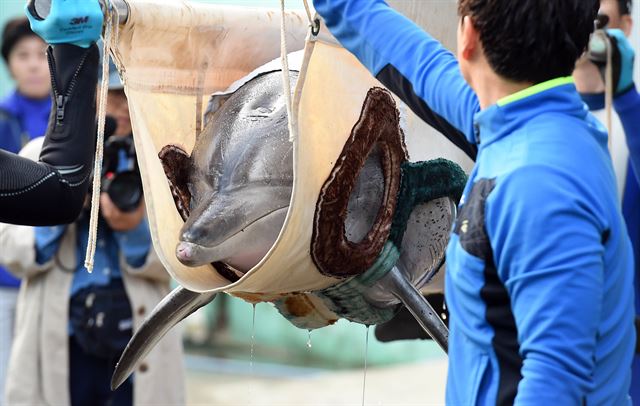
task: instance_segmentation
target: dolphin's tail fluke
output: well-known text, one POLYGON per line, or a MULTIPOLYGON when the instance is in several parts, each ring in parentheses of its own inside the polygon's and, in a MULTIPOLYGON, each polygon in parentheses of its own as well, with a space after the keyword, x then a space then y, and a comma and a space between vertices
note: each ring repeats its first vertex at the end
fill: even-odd
POLYGON ((164 336, 174 326, 200 308, 211 302, 215 297, 216 293, 196 293, 179 286, 162 300, 135 333, 127 345, 116 366, 111 382, 111 389, 115 390, 125 381, 135 368, 138 362, 144 358, 164 336))

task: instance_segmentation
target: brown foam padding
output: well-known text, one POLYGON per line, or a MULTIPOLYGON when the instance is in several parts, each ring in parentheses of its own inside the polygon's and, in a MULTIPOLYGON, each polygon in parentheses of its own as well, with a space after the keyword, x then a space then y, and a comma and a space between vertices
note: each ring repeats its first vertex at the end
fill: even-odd
POLYGON ((184 221, 186 221, 189 215, 189 211, 191 195, 188 189, 189 176, 189 172, 191 161, 189 154, 181 147, 176 145, 166 145, 158 154, 160 160, 169 184, 172 196, 177 209, 184 221))
MULTIPOLYGON (((175 145, 165 145, 158 155, 167 178, 176 208, 185 222, 189 216, 191 196, 188 187, 191 159, 189 155, 182 147, 175 145)), ((223 262, 217 262, 212 264, 218 273, 232 283, 240 280, 241 274, 223 262)))
POLYGON ((311 254, 316 267, 325 275, 344 278, 361 274, 372 266, 389 237, 392 221, 401 180, 401 164, 408 159, 403 133, 400 127, 398 110, 390 92, 375 86, 368 91, 359 120, 355 125, 328 179, 323 186, 316 207, 311 245, 311 254), (350 242, 345 233, 345 224, 350 196, 360 173, 369 155, 376 146, 380 149, 385 183, 384 196, 375 222, 368 234, 358 243, 350 242))

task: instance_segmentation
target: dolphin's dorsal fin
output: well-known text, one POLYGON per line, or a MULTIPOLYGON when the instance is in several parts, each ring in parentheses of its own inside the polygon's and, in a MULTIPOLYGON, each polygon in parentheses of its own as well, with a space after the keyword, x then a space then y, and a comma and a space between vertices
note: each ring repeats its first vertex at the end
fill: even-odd
POLYGON ((186 221, 189 216, 189 210, 191 199, 191 195, 188 188, 190 162, 191 164, 191 158, 183 148, 177 145, 169 145, 164 146, 158 155, 161 162, 171 190, 175 205, 183 220, 186 221))

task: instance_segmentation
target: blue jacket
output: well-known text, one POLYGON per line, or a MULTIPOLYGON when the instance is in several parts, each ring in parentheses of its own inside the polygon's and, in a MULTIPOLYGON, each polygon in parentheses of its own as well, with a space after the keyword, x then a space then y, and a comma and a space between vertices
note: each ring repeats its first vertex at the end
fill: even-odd
MULTIPOLYGON (((635 301, 636 316, 640 317, 640 184, 638 176, 640 167, 640 96, 634 87, 628 91, 614 99, 614 106, 624 128, 626 141, 629 148, 629 160, 623 192, 622 211, 634 251, 635 265, 635 301)), ((640 406, 640 356, 636 355, 634 359, 631 388, 631 395, 635 405, 640 406)), ((604 94, 597 95, 583 95, 583 99, 592 111, 605 109, 604 94)))
MULTIPOLYGON (((0 149, 6 150, 15 153, 19 152, 23 145, 30 140, 45 134, 48 121, 48 117, 51 107, 51 101, 49 98, 41 100, 31 100, 15 91, 0 102, 0 149)), ((19 279, 15 278, 7 271, 2 267, 0 267, 0 287, 18 288, 20 283, 19 279)))
MULTIPOLYGON (((21 146, 19 141, 22 133, 18 120, 0 106, 0 149, 8 150, 15 153, 19 151, 21 146)), ((14 277, 4 268, 0 265, 0 288, 18 288, 20 284, 20 280, 14 277)))
POLYGON ((450 313, 449 374, 446 399, 451 405, 490 404, 617 405, 629 403, 630 368, 635 342, 633 319, 633 255, 617 200, 615 179, 607 147, 607 136, 603 127, 589 114, 569 78, 560 78, 526 89, 480 112, 478 98, 464 80, 454 56, 415 24, 389 8, 383 0, 315 0, 314 5, 335 37, 361 61, 381 82, 405 101, 419 115, 473 157, 477 147, 477 162, 465 190, 447 253, 446 297, 450 313))

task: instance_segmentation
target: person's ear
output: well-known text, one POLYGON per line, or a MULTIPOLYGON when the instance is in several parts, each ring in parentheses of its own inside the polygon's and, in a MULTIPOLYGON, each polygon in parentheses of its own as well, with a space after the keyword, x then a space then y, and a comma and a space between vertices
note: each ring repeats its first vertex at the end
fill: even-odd
POLYGON ((632 31, 633 25, 633 18, 628 14, 621 16, 620 21, 620 28, 624 33, 626 37, 630 37, 632 31))
POLYGON ((470 60, 474 59, 480 46, 479 34, 474 25, 472 18, 468 16, 462 18, 460 52, 461 57, 466 60, 470 60))

